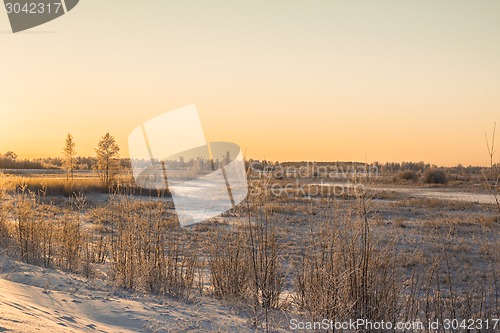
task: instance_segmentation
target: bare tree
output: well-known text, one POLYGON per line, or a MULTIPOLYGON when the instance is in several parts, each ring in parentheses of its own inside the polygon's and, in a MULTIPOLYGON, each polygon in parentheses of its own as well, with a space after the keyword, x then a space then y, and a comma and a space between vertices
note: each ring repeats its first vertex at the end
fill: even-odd
POLYGON ((490 158, 490 173, 489 177, 485 174, 486 187, 491 194, 497 206, 499 212, 500 214, 500 173, 499 171, 500 165, 494 165, 493 162, 495 151, 495 144, 496 122, 493 127, 492 140, 490 145, 487 134, 485 132, 486 143, 488 151, 490 158))
POLYGON ((495 152, 494 146, 495 144, 495 139, 496 125, 496 121, 494 124, 492 137, 491 146, 490 148, 490 144, 488 138, 487 133, 485 133, 486 142, 489 156, 490 156, 490 170, 493 171, 493 160, 495 152))
POLYGON ((96 149, 97 159, 97 167, 101 172, 101 176, 106 186, 109 186, 110 182, 119 169, 119 153, 120 149, 116 143, 115 138, 108 133, 107 133, 100 140, 96 149))
POLYGON ((71 175, 71 179, 75 178, 74 177, 75 162, 76 152, 75 146, 76 146, 72 135, 68 133, 66 139, 65 146, 63 152, 65 160, 64 165, 64 167, 67 172, 67 178, 68 180, 71 175))
POLYGON ((4 157, 8 158, 14 161, 16 161, 18 157, 19 156, 15 153, 11 151, 7 151, 9 152, 5 153, 4 157))

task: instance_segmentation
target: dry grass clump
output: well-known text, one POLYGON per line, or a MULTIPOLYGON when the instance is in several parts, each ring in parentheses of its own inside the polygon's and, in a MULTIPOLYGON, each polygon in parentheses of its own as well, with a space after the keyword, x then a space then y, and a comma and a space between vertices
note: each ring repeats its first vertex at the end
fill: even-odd
POLYGON ((71 197, 75 193, 110 193, 110 188, 104 185, 104 184, 101 180, 92 178, 82 179, 71 179, 71 180, 52 178, 20 178, 15 181, 15 187, 18 192, 23 188, 35 193, 42 192, 46 195, 71 197))
POLYGON ((418 181, 419 177, 417 173, 415 171, 409 170, 399 172, 395 177, 395 180, 410 181, 414 182, 418 181))
POLYGON ((248 231, 252 263, 251 261, 252 282, 254 286, 253 291, 254 299, 256 303, 266 309, 271 308, 278 308, 282 305, 280 298, 284 288, 285 278, 282 262, 283 258, 283 253, 281 253, 281 246, 278 242, 276 231, 267 218, 254 226, 249 226, 248 231))
MULTIPOLYGON (((192 290, 197 259, 197 254, 184 246, 176 221, 168 211, 169 205, 161 201, 145 203, 123 196, 113 196, 104 209, 92 210, 91 219, 95 217, 98 224, 86 224, 85 214, 88 210, 85 197, 81 195, 74 195, 67 206, 60 207, 45 203, 41 194, 30 191, 26 186, 22 186, 17 194, 14 208, 0 215, 0 227, 5 225, 3 216, 9 216, 14 222, 10 236, 14 241, 16 252, 21 260, 28 263, 63 269, 69 271, 83 274, 88 277, 93 275, 97 264, 108 263, 110 269, 107 273, 115 287, 150 291, 156 293, 188 298, 192 290), (143 213, 146 206, 148 213, 143 213)), ((1 212, 7 207, 2 201, 1 212)))
POLYGON ((424 172, 424 173, 423 177, 425 182, 429 184, 447 184, 448 182, 448 177, 445 171, 441 169, 429 169, 424 172))
MULTIPOLYGON (((465 319, 479 319, 491 321, 493 318, 497 318, 500 313, 499 298, 498 273, 494 263, 486 268, 484 272, 462 272, 458 269, 463 263, 455 265, 451 262, 451 258, 447 250, 442 249, 442 252, 435 254, 431 263, 425 273, 421 275, 419 289, 424 296, 416 299, 423 314, 423 320, 427 322, 448 318, 465 319), (470 274, 474 276, 466 283, 461 283, 457 280, 465 273, 470 274)), ((485 327, 479 331, 484 332, 496 332, 498 328, 489 327, 489 329, 485 327)))
POLYGON ((180 297, 189 298, 193 284, 197 254, 185 247, 181 242, 181 232, 173 218, 168 212, 163 201, 149 203, 150 208, 145 212, 141 209, 145 203, 138 203, 130 198, 120 196, 111 204, 113 210, 111 235, 107 235, 110 251, 111 275, 117 287, 143 290, 180 297))
POLYGON ((284 307, 286 302, 281 296, 284 292, 286 277, 283 263, 286 259, 283 252, 283 246, 279 241, 277 227, 270 218, 273 211, 278 210, 282 213, 284 212, 276 202, 272 203, 268 192, 262 189, 265 184, 261 182, 257 182, 252 185, 260 187, 256 194, 251 194, 239 211, 240 216, 245 213, 246 218, 240 218, 238 224, 224 230, 214 231, 218 234, 212 234, 211 243, 208 248, 208 263, 210 278, 215 296, 226 298, 226 299, 239 298, 251 306, 253 327, 258 327, 262 321, 267 332, 271 329, 269 309, 278 309, 284 307))
POLYGON ((79 218, 79 214, 68 209, 64 210, 62 216, 60 210, 50 205, 41 204, 40 196, 30 191, 25 187, 21 187, 15 207, 12 211, 12 216, 15 222, 14 238, 16 242, 19 255, 22 260, 28 263, 43 265, 46 267, 58 267, 74 272, 79 272, 81 267, 81 256, 83 253, 82 243, 83 235, 79 218))
POLYGON ((399 200, 405 197, 405 194, 392 190, 393 191, 385 190, 382 191, 378 190, 372 190, 370 194, 372 199, 384 200, 393 201, 399 200))
POLYGON ((42 193, 49 196, 60 196, 71 197, 74 193, 91 194, 95 193, 112 194, 155 196, 163 196, 168 195, 168 191, 144 190, 132 185, 132 179, 125 175, 117 179, 108 186, 100 179, 95 177, 70 179, 43 177, 18 177, 4 176, 0 175, 0 188, 10 193, 14 193, 18 192, 22 189, 28 190, 34 193, 42 193))
POLYGON ((264 309, 279 308, 282 304, 280 297, 284 289, 285 277, 282 261, 284 259, 274 226, 265 218, 269 210, 261 206, 260 217, 256 217, 256 222, 249 219, 249 224, 237 226, 224 230, 220 230, 212 234, 208 260, 209 273, 215 295, 228 299, 239 298, 264 309))
POLYGON ((210 278, 214 294, 218 297, 229 299, 236 298, 246 298, 251 279, 250 271, 251 263, 250 253, 246 244, 245 235, 237 230, 221 230, 218 232, 213 232, 210 239, 212 245, 209 247, 208 266, 210 270, 210 278))
MULTIPOLYGON (((294 300, 308 318, 318 322, 324 318, 341 321, 357 318, 364 318, 374 321, 421 321, 425 324, 432 320, 447 318, 473 318, 490 319, 498 317, 500 306, 500 290, 498 280, 499 260, 495 251, 499 247, 493 239, 481 240, 480 233, 464 233, 464 228, 471 228, 460 221, 453 225, 441 220, 438 224, 440 229, 422 230, 426 234, 425 243, 420 243, 418 250, 411 244, 405 230, 401 238, 386 233, 376 233, 371 228, 381 228, 375 224, 368 223, 361 198, 361 205, 345 215, 336 214, 307 236, 307 243, 295 264, 294 281, 294 300), (477 269, 478 265, 484 266, 483 270, 477 269)), ((487 333, 494 330, 481 330, 487 333)), ((485 227, 478 225, 479 230, 485 227)))
MULTIPOLYGON (((479 203, 437 198, 423 197, 411 197, 391 202, 389 206, 396 209, 405 208, 410 208, 414 212, 419 211, 423 213, 436 212, 441 213, 444 211, 448 213, 455 212, 459 212, 478 213, 487 211, 491 211, 491 209, 485 209, 485 205, 479 203)), ((467 218, 466 214, 461 218, 467 218)))
POLYGON ((316 321, 326 317, 333 320, 349 320, 349 318, 365 318, 373 320, 391 320, 396 317, 401 289, 397 276, 395 264, 396 255, 394 251, 393 242, 389 241, 388 245, 378 246, 373 238, 368 222, 363 215, 354 216, 348 215, 342 220, 329 220, 316 232, 308 235, 308 244, 296 264, 295 285, 295 299, 300 308, 316 321))
POLYGON ((0 189, 0 247, 6 247, 9 239, 9 225, 8 223, 9 219, 9 215, 12 209, 11 199, 8 195, 4 190, 0 189))
POLYGON ((485 186, 487 190, 490 194, 494 200, 496 205, 499 216, 500 216, 500 164, 492 166, 488 173, 484 173, 484 180, 485 186))

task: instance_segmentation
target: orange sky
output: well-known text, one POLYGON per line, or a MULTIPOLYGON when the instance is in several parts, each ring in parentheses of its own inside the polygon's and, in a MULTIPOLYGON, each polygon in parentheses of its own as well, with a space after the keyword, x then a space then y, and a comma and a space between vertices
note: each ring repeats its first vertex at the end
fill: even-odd
POLYGON ((190 104, 197 104, 208 140, 236 142, 251 157, 275 160, 312 160, 325 161, 348 160, 369 161, 424 161, 441 165, 485 165, 489 163, 484 136, 500 118, 500 3, 496 0, 471 1, 467 0, 418 0, 270 1, 168 1, 152 0, 141 3, 114 0, 100 1, 87 0, 59 19, 24 33, 10 34, 6 11, 0 11, 0 152, 15 151, 22 157, 57 156, 61 154, 66 133, 73 133, 79 154, 91 155, 99 137, 110 131, 122 148, 122 156, 128 156, 127 137, 134 128, 154 116, 190 104))

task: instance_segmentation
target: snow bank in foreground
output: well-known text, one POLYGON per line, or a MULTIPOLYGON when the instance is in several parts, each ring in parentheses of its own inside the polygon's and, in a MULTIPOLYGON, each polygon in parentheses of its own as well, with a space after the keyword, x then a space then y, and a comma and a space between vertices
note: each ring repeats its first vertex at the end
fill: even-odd
POLYGON ((142 296, 133 297, 127 294, 119 297, 114 293, 107 291, 105 286, 77 276, 12 261, 0 256, 0 332, 49 332, 53 333, 64 332, 206 332, 214 331, 235 332, 254 332, 247 324, 248 318, 243 312, 230 309, 213 299, 203 297, 192 303, 142 296))

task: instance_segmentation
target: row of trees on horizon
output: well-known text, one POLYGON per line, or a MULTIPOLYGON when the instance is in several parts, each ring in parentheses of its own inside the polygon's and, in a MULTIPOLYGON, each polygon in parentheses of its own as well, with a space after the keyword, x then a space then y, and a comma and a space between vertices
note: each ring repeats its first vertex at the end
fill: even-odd
MULTIPOLYGON (((101 137, 95 150, 96 156, 85 157, 77 155, 76 144, 72 135, 67 135, 61 157, 52 157, 31 159, 20 159, 18 155, 13 151, 9 151, 3 154, 0 153, 0 169, 62 169, 66 170, 68 179, 74 177, 75 170, 95 170, 99 171, 105 183, 108 184, 113 176, 121 169, 131 169, 131 162, 129 158, 120 158, 120 149, 111 133, 107 133, 101 137)), ((376 162, 368 164, 379 172, 389 174, 407 171, 419 172, 422 173, 430 169, 436 169, 438 166, 421 161, 419 162, 388 162, 384 163, 376 162)), ((247 162, 253 165, 258 165, 265 169, 275 166, 290 167, 290 166, 299 167, 312 163, 306 161, 294 162, 285 162, 249 159, 247 162)), ((459 164, 456 166, 446 168, 449 172, 459 174, 480 174, 484 169, 484 167, 476 166, 464 166, 459 164)), ((318 167, 330 166, 335 164, 338 168, 339 164, 346 168, 358 165, 367 165, 366 163, 358 162, 312 162, 318 167)), ((493 138, 490 144, 487 137, 488 151, 491 157, 491 168, 498 166, 493 163, 494 145, 494 133, 493 138)), ((197 161, 184 161, 179 160, 178 163, 189 163, 197 161)))
MULTIPOLYGON (((18 155, 11 151, 9 151, 4 154, 0 154, 0 169, 20 169, 66 169, 65 164, 67 160, 66 156, 58 157, 52 157, 29 159, 19 159, 18 155)), ((408 170, 418 172, 423 172, 428 169, 433 168, 439 168, 435 165, 421 161, 419 162, 388 162, 384 163, 376 162, 369 164, 383 173, 393 173, 408 170)), ((75 152, 70 163, 73 167, 69 170, 96 170, 98 161, 96 156, 78 156, 75 152)), ((249 163, 258 162, 263 169, 274 166, 280 165, 284 167, 288 167, 292 166, 297 167, 304 166, 311 162, 304 161, 292 162, 285 162, 249 159, 249 163)), ((457 164, 459 165, 445 168, 451 172, 456 173, 469 173, 476 174, 482 171, 485 167, 457 164)), ((318 166, 341 165, 347 168, 358 165, 366 165, 362 162, 335 162, 313 162, 318 166)), ((129 169, 131 166, 130 159, 117 157, 118 164, 120 169, 129 169)))
POLYGON ((32 160, 25 159, 21 160, 16 153, 9 151, 4 154, 0 154, 0 169, 62 169, 66 170, 68 179, 74 177, 75 170, 98 170, 102 179, 107 186, 112 178, 120 169, 125 168, 130 164, 128 159, 120 159, 119 153, 120 149, 114 137, 107 132, 99 141, 97 147, 95 148, 96 156, 92 157, 82 157, 77 155, 76 144, 72 135, 67 133, 67 135, 62 153, 62 157, 52 158, 40 158, 32 160))

